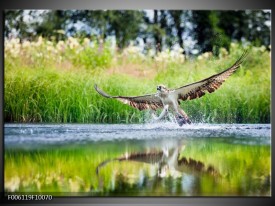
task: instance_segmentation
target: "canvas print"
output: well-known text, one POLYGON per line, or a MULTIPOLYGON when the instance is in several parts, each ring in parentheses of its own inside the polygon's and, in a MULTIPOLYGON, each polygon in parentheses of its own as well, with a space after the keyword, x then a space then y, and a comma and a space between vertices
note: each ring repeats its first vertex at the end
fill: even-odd
POLYGON ((271 196, 271 44, 271 10, 202 10, 5 10, 4 47, 4 194, 42 194, 56 196, 125 197, 176 197, 197 196, 222 197, 235 196, 271 196))

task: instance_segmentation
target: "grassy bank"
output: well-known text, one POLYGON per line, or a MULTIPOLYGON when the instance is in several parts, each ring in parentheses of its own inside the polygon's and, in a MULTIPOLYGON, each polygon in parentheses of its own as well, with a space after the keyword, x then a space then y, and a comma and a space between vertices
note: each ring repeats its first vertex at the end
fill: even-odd
MULTIPOLYGON (((146 118, 146 112, 142 112, 113 100, 103 98, 96 93, 92 85, 96 83, 107 92, 114 95, 138 95, 156 92, 156 85, 162 83, 172 88, 197 81, 219 72, 228 67, 242 54, 243 50, 240 45, 233 44, 229 53, 222 49, 220 58, 215 58, 209 52, 196 58, 186 59, 180 52, 166 51, 156 55, 142 54, 134 47, 130 47, 122 52, 116 52, 106 43, 105 45, 97 44, 86 39, 82 40, 70 39, 65 42, 54 43, 40 39, 36 42, 21 43, 16 41, 7 40, 5 45, 4 108, 4 114, 5 122, 48 122, 65 123, 69 122, 86 123, 129 123, 144 122, 146 118)), ((271 75, 270 62, 270 53, 262 48, 252 47, 250 54, 239 71, 227 80, 221 88, 214 93, 195 100, 183 102, 181 105, 194 122, 223 123, 270 123, 270 79, 271 75)))

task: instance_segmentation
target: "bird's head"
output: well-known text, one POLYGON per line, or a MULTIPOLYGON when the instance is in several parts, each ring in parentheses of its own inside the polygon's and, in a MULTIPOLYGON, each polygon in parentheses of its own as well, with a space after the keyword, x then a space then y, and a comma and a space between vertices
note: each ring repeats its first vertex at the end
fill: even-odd
POLYGON ((157 91, 161 92, 162 93, 170 91, 169 90, 166 86, 162 85, 158 85, 157 87, 157 91))

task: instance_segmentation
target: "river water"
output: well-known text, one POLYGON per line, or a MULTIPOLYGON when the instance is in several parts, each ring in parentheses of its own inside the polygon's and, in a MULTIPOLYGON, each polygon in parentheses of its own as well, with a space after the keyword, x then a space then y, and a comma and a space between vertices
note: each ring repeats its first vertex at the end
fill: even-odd
POLYGON ((19 147, 30 147, 30 148, 48 145, 81 144, 103 141, 132 140, 143 140, 141 141, 156 140, 157 143, 161 140, 173 141, 181 139, 204 138, 226 138, 233 143, 252 144, 271 144, 271 129, 269 124, 197 124, 180 127, 172 123, 157 123, 155 124, 103 124, 37 124, 5 124, 5 138, 4 140, 6 148, 19 147))
MULTIPOLYGON (((51 157, 53 151, 73 150, 71 154, 66 153, 66 162, 74 161, 76 154, 80 165, 83 158, 94 165, 91 170, 91 179, 87 178, 85 165, 82 172, 70 172, 64 171, 61 177, 68 173, 68 182, 77 181, 86 183, 73 186, 64 180, 62 187, 65 192, 84 192, 91 196, 270 196, 271 173, 268 169, 271 163, 271 128, 270 124, 197 124, 180 126, 169 122, 167 123, 141 124, 5 124, 4 129, 5 161, 5 191, 11 191, 15 188, 11 186, 16 176, 23 181, 24 176, 19 172, 28 170, 44 175, 47 180, 47 175, 57 167, 62 170, 61 166, 56 166, 51 157), (33 166, 44 164, 51 161, 48 171, 38 171, 18 163, 19 156, 23 157, 29 162, 33 161, 33 166), (10 170, 15 168, 18 172, 11 175, 10 170), (38 154, 40 159, 34 158, 33 151, 38 154)), ((59 186, 51 187, 46 184, 36 188, 31 184, 19 182, 15 191, 37 191, 55 190, 59 186)), ((61 151, 60 162, 63 157, 61 151)))

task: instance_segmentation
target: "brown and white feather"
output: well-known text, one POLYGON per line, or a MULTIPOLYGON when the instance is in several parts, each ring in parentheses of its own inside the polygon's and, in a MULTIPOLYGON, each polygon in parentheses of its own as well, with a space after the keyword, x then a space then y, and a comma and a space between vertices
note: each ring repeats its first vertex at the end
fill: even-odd
POLYGON ((227 78, 235 72, 240 66, 240 65, 244 60, 247 55, 247 49, 242 55, 233 65, 222 72, 219 73, 197 82, 180 87, 171 91, 173 94, 174 98, 175 98, 182 101, 195 99, 204 96, 207 92, 211 93, 217 90, 227 78))
POLYGON ((211 93, 217 90, 227 78, 235 72, 239 68, 241 64, 244 60, 248 53, 247 49, 238 60, 230 67, 223 71, 219 73, 197 82, 180 87, 176 89, 167 89, 164 87, 162 87, 168 91, 168 95, 164 93, 154 94, 149 94, 141 96, 112 96, 99 89, 95 83, 94 88, 98 93, 107 98, 111 98, 116 99, 120 101, 125 104, 127 104, 139 110, 145 110, 147 109, 156 110, 164 107, 162 100, 165 102, 169 101, 176 102, 182 101, 195 99, 204 96, 206 92, 211 93))
POLYGON ((108 94, 107 94, 97 87, 97 85, 94 85, 95 89, 98 93, 107 98, 113 98, 118 100, 125 104, 127 104, 139 110, 144 110, 148 109, 155 110, 159 108, 162 108, 163 106, 161 99, 154 94, 149 94, 141 96, 112 96, 108 94))

